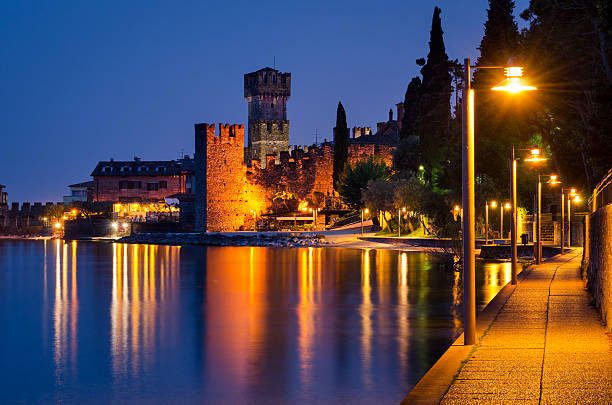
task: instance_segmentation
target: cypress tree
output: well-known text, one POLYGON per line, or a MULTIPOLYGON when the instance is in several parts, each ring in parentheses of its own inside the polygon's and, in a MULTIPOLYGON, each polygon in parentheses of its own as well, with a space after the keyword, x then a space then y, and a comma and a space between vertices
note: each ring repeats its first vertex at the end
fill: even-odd
MULTIPOLYGON (((520 100, 525 98, 520 95, 509 95, 491 91, 490 88, 505 78, 501 69, 481 69, 474 72, 473 86, 476 90, 477 98, 475 119, 476 147, 476 169, 478 174, 487 174, 496 181, 500 190, 505 190, 508 184, 508 159, 498 158, 508 156, 511 144, 527 146, 530 136, 525 120, 528 112, 520 100)), ((507 66, 509 59, 519 56, 519 37, 518 28, 513 16, 514 4, 513 0, 489 0, 489 5, 484 33, 479 49, 481 53, 476 65, 485 66, 507 66)))
POLYGON ((344 171, 348 158, 349 129, 348 129, 345 110, 340 101, 337 108, 337 118, 336 125, 333 130, 334 144, 333 173, 333 179, 334 187, 338 188, 338 182, 344 171))
POLYGON ((423 163, 431 169, 436 169, 440 167, 440 161, 444 156, 444 150, 449 143, 450 96, 452 91, 452 80, 450 72, 450 66, 444 43, 440 16, 441 8, 435 7, 432 19, 432 25, 430 33, 429 50, 426 63, 421 69, 422 79, 419 102, 418 115, 416 122, 416 132, 419 137, 421 152, 423 163))
POLYGON ((416 130, 415 126, 418 114, 419 102, 421 87, 421 81, 419 77, 413 77, 406 90, 404 101, 404 114, 402 118, 402 125, 400 133, 400 138, 405 139, 416 135, 416 130))

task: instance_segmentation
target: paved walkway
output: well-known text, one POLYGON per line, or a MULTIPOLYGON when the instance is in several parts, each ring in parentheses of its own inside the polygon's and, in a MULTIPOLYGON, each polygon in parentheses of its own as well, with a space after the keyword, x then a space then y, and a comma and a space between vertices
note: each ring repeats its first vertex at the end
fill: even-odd
POLYGON ((579 269, 582 251, 576 250, 571 253, 555 257, 538 266, 532 266, 516 288, 478 344, 441 401, 442 404, 527 403, 542 404, 612 404, 612 340, 603 327, 597 310, 590 305, 591 297, 584 288, 579 269))

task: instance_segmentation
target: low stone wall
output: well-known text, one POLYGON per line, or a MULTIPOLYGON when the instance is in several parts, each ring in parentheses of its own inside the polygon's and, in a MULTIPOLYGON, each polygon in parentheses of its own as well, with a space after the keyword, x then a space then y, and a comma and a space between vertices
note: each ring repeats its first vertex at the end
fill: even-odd
POLYGON ((608 327, 612 328, 612 203, 602 207, 590 215, 589 246, 589 263, 587 271, 588 286, 595 300, 597 308, 600 308, 602 316, 608 327))

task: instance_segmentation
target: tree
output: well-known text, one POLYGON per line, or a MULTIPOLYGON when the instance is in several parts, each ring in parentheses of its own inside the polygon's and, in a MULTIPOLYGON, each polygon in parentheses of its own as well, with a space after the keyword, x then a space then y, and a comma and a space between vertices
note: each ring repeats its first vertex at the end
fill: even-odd
POLYGON ((612 107, 612 7, 609 1, 597 0, 560 0, 553 3, 532 1, 529 8, 520 15, 531 24, 524 36, 524 57, 530 71, 537 72, 538 87, 537 98, 541 107, 533 114, 530 122, 533 129, 550 146, 557 172, 569 183, 591 189, 610 168, 612 152, 612 120, 608 117, 612 107))
MULTIPOLYGON (((478 101, 475 106, 475 121, 476 175, 485 174, 496 181, 497 189, 507 189, 509 182, 509 163, 511 146, 528 147, 527 142, 531 137, 526 118, 533 107, 529 102, 531 95, 518 94, 514 95, 490 91, 492 87, 504 79, 502 69, 477 69, 474 73, 473 85, 478 101)), ((480 54, 476 64, 480 66, 507 66, 510 59, 520 56, 520 48, 518 28, 513 16, 514 2, 510 0, 489 0, 489 4, 483 37, 479 46, 480 54)))
POLYGON ((349 129, 348 128, 346 118, 346 114, 343 105, 339 101, 337 109, 337 118, 336 125, 333 130, 334 142, 333 174, 333 183, 336 188, 338 187, 338 182, 345 168, 348 158, 349 129))
POLYGON ((371 155, 368 159, 360 161, 352 165, 346 165, 345 170, 338 183, 338 191, 348 205, 354 208, 362 206, 361 197, 362 190, 365 189, 370 181, 378 179, 387 179, 388 175, 386 166, 384 162, 375 158, 371 155))
POLYGON ((441 9, 435 6, 432 20, 432 24, 430 33, 429 50, 426 63, 421 69, 422 83, 420 90, 418 117, 416 124, 416 129, 420 142, 419 142, 423 164, 428 168, 439 168, 449 141, 450 99, 452 88, 451 84, 450 65, 445 49, 440 15, 441 9))

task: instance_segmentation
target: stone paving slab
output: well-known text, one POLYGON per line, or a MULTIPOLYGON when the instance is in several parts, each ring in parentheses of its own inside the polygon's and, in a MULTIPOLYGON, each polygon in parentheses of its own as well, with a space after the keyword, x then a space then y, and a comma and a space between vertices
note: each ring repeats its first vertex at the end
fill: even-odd
POLYGON ((612 339, 603 326, 598 311, 591 306, 591 298, 580 277, 581 249, 564 255, 558 255, 538 266, 533 266, 527 276, 522 278, 493 321, 459 372, 440 403, 445 404, 612 404, 612 339))

